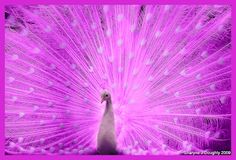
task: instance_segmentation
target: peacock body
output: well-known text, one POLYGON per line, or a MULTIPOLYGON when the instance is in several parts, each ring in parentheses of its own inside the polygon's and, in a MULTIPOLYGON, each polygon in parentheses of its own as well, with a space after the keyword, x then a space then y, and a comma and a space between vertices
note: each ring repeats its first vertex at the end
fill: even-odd
POLYGON ((102 101, 106 101, 106 106, 101 122, 97 138, 97 152, 100 154, 116 154, 118 153, 116 149, 117 143, 116 144, 115 126, 115 121, 112 103, 112 99, 110 94, 106 91, 102 94, 102 101))

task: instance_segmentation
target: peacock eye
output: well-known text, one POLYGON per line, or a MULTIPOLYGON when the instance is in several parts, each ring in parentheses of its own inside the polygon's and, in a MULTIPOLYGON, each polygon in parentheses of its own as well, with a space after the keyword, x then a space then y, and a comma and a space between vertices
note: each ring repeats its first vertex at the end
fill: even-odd
POLYGON ((105 96, 108 97, 107 93, 105 96))

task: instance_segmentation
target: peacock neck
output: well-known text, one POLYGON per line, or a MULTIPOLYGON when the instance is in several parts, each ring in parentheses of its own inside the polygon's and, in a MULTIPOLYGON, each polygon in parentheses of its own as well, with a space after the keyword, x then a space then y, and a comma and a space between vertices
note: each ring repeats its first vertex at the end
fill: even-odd
POLYGON ((113 108, 112 110, 112 101, 111 100, 107 100, 106 102, 106 106, 104 114, 106 114, 110 112, 112 112, 113 108))

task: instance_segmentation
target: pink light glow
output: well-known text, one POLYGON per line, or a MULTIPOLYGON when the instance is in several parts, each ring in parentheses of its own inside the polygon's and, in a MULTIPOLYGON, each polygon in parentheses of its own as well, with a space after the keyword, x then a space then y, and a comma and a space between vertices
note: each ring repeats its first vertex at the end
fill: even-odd
POLYGON ((104 104, 100 104, 100 94, 104 89, 108 90, 111 94, 115 116, 116 131, 118 150, 123 154, 131 154, 135 155, 146 154, 182 154, 189 151, 211 151, 230 150, 231 138, 230 132, 231 116, 231 19, 231 10, 230 6, 158 5, 149 5, 145 6, 133 5, 103 5, 71 5, 51 6, 36 5, 34 6, 6 6, 6 12, 10 15, 6 17, 5 36, 5 75, 6 79, 5 90, 5 150, 7 154, 90 154, 95 150, 97 132, 104 109, 104 104))

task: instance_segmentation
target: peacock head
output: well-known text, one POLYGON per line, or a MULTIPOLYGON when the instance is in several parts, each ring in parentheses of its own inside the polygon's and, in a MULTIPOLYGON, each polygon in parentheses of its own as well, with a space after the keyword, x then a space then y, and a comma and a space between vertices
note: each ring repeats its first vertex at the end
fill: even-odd
POLYGON ((105 101, 110 101, 111 100, 111 96, 109 92, 108 91, 104 91, 101 95, 101 103, 103 103, 105 101))

